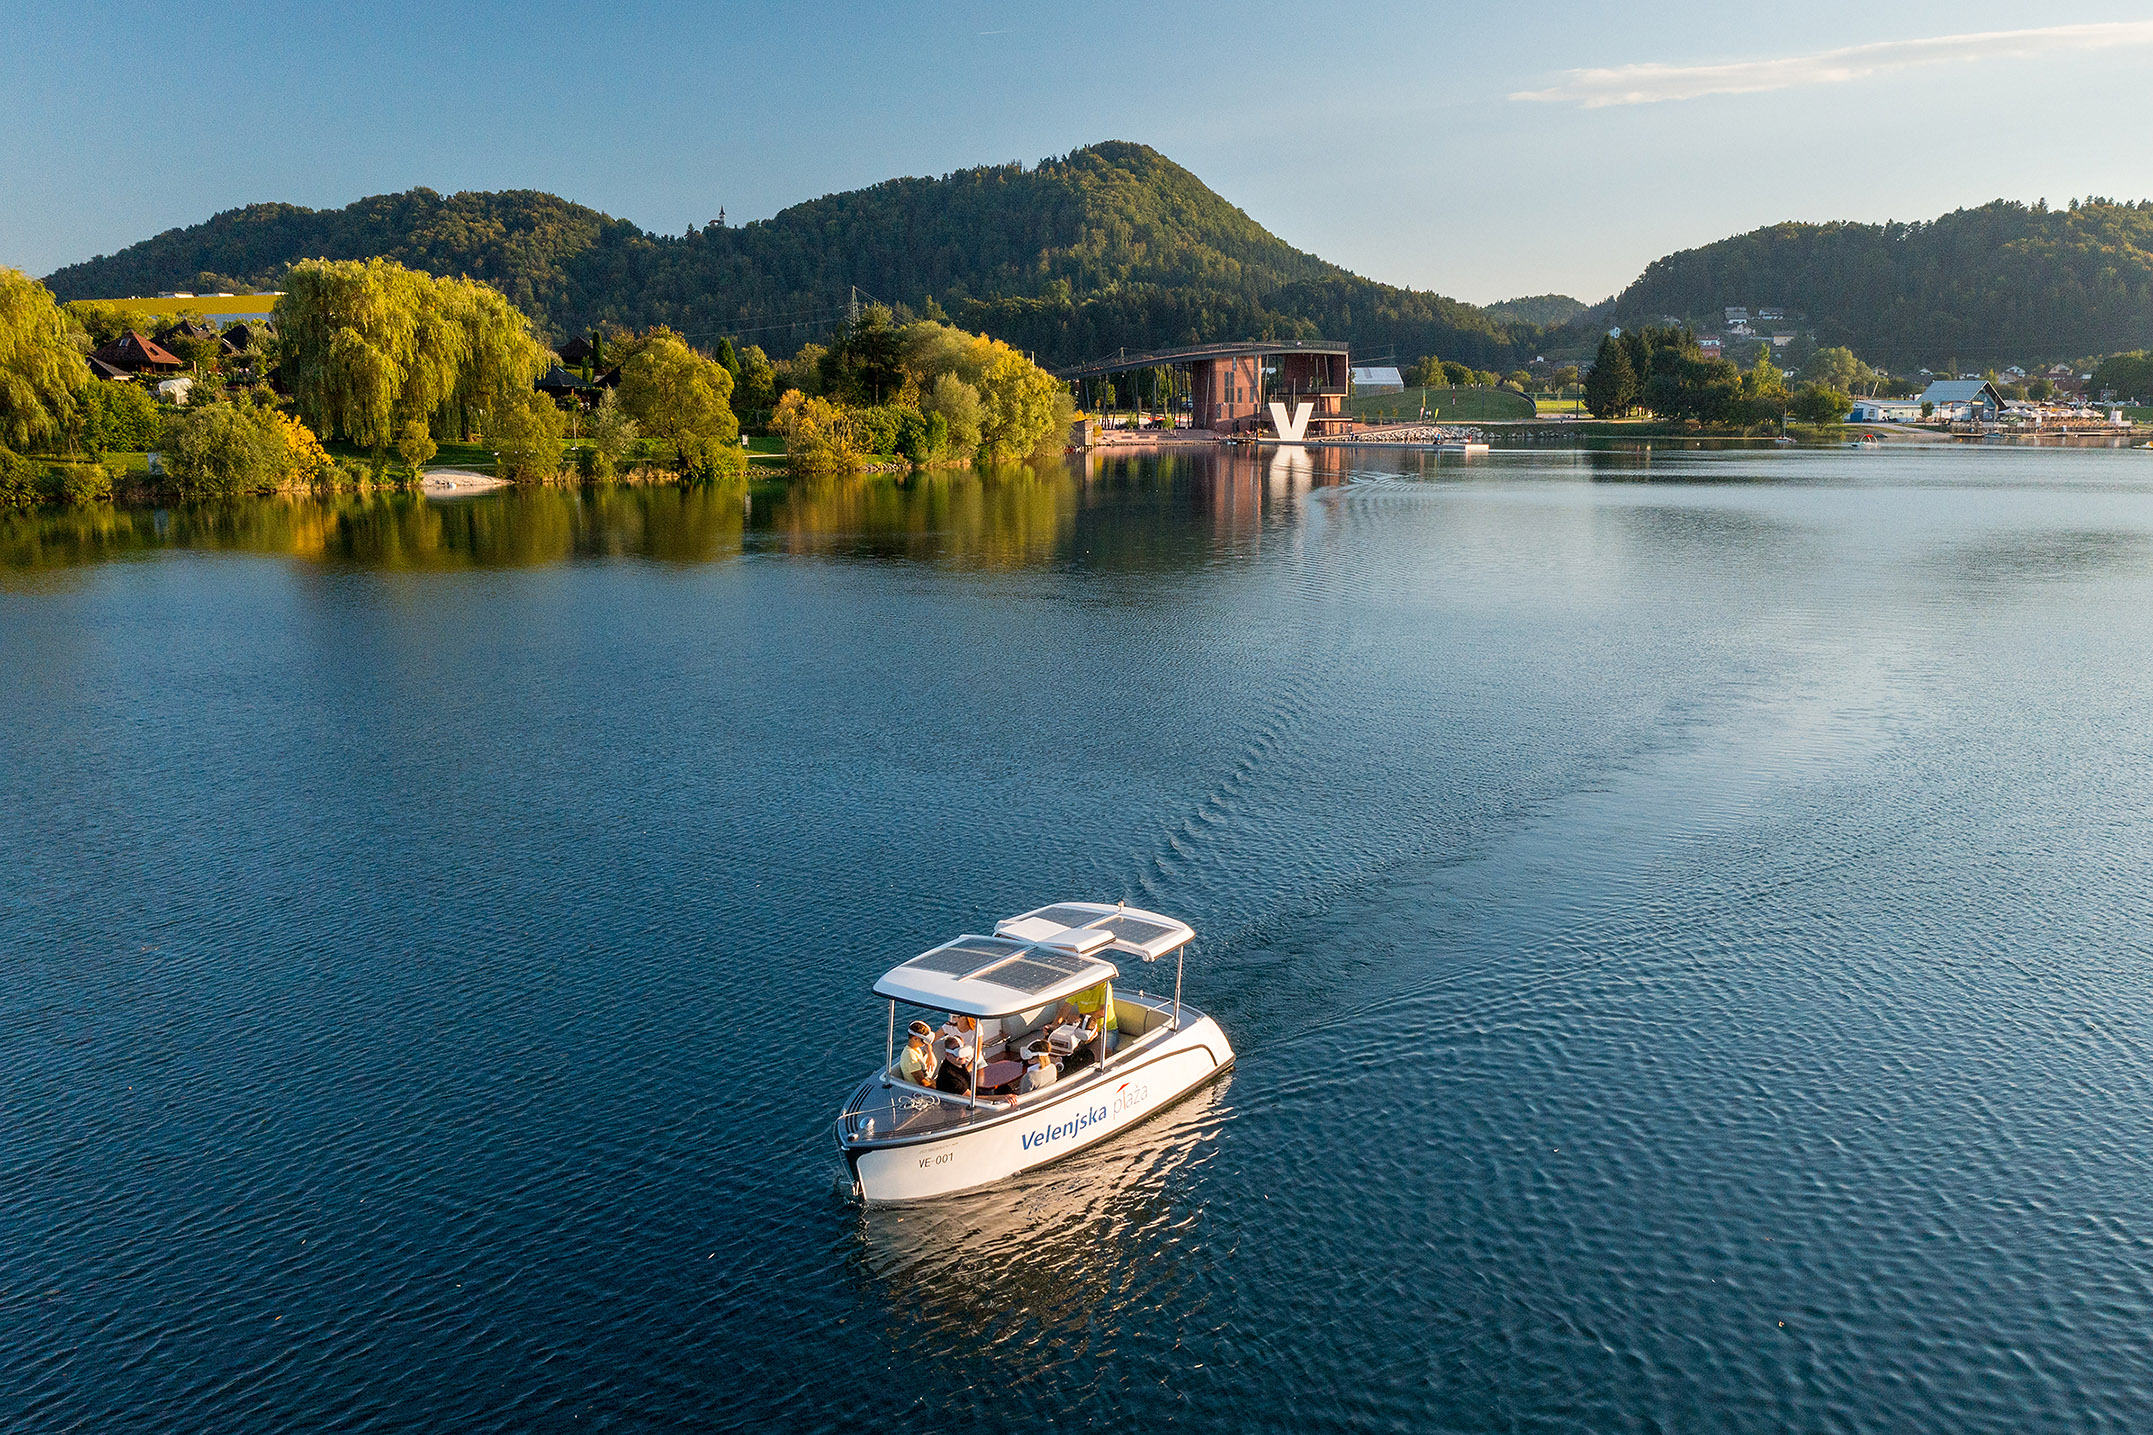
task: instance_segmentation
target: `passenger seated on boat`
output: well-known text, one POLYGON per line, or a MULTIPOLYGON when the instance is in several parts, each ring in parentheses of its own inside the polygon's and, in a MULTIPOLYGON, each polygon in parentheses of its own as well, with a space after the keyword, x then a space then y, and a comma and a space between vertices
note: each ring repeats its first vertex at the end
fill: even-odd
POLYGON ((951 1034, 941 1038, 939 1063, 934 1080, 936 1089, 953 1094, 963 1095, 972 1092, 972 1062, 968 1050, 959 1037, 951 1034))
POLYGON ((1057 1014, 1057 1020, 1075 1023, 1083 1028, 1093 1049, 1091 1059, 1100 1060, 1117 1048, 1119 1042, 1118 1021, 1109 980, 1074 994, 1065 1000, 1057 1014))
POLYGON ((938 1062, 933 1047, 933 1033, 924 1020, 913 1020, 908 1030, 908 1040, 898 1062, 898 1076, 903 1080, 922 1086, 933 1086, 938 1062))
POLYGON ((1034 1049, 1020 1086, 1020 1091, 1026 1093, 1037 1091, 1051 1085, 1058 1078, 1059 1070, 1050 1051, 1043 1046, 1034 1049))
POLYGON ((945 1046, 949 1040, 955 1039, 961 1048, 964 1063, 969 1067, 979 1055, 981 1042, 981 1031, 978 1019, 966 1014, 952 1014, 937 1033, 938 1047, 945 1046))

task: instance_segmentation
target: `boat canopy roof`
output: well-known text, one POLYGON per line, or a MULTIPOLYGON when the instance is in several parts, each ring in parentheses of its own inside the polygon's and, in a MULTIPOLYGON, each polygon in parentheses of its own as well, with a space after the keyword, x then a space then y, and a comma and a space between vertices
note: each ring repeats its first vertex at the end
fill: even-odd
POLYGON ((1193 940, 1194 930, 1175 919, 1114 904, 1067 902, 1041 908, 998 923, 995 936, 963 935, 891 969, 873 988, 879 996, 981 1017, 995 1017, 1039 1008, 1120 975, 1113 953, 1151 961, 1193 940))

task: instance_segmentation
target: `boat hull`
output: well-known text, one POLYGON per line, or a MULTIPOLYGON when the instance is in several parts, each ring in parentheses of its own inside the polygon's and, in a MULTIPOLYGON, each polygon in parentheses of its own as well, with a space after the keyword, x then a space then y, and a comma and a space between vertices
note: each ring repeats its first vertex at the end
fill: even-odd
POLYGON ((1098 1077, 1060 1083, 1046 1095, 1011 1110, 987 1115, 973 1124, 906 1140, 847 1142, 844 1148, 859 1197, 869 1206, 900 1205, 979 1189, 1093 1146, 1141 1122, 1224 1071, 1235 1058, 1229 1043, 1212 1018, 1204 1016, 1153 1049, 1110 1064, 1098 1077))

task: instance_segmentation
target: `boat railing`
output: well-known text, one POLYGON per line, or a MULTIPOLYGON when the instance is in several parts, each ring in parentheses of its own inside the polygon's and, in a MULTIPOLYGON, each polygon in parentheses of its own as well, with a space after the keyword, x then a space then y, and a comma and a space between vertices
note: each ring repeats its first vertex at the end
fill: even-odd
POLYGON ((985 1112, 999 1112, 1007 1108, 1003 1103, 937 1091, 895 1079, 886 1072, 869 1077, 856 1091, 835 1124, 839 1137, 848 1143, 930 1133, 961 1126, 985 1112))

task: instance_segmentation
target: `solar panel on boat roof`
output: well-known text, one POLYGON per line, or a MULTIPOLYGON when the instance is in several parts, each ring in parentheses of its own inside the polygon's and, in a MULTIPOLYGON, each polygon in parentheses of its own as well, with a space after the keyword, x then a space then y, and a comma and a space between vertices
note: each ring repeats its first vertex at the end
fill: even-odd
POLYGON ((1025 950, 1027 944, 1000 938, 972 938, 922 955, 905 964, 912 969, 963 976, 1025 950))
POLYGON ((1077 961, 1068 971, 1049 958, 1050 954, 1034 953, 1005 963, 981 975, 980 979, 1020 992, 1037 992, 1066 979, 1085 964, 1077 961))
POLYGON ((1065 951, 1048 948, 1036 948, 1027 953, 1027 960, 1050 968, 1065 976, 1075 974, 1095 965, 1095 959, 1065 951))
POLYGON ((1141 946, 1176 931, 1176 927, 1126 916, 1110 916, 1089 924, 1092 928, 1109 932, 1115 939, 1141 946))
POLYGON ((1026 918, 1033 918, 1053 922, 1064 927, 1070 927, 1087 925, 1100 914, 1094 910, 1066 904, 1046 907, 1022 915, 1026 918))

